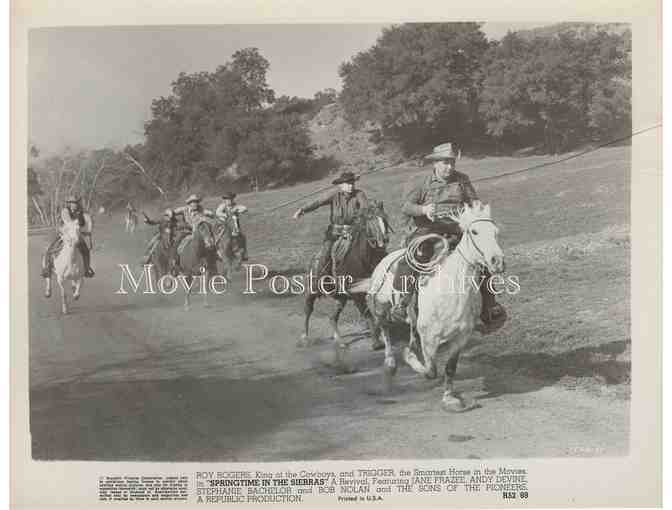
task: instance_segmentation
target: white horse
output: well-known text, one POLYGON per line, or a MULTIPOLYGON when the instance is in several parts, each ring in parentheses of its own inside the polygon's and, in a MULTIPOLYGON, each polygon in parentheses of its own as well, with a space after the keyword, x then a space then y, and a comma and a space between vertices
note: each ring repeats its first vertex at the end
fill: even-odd
POLYGON ((132 210, 128 210, 125 219, 125 232, 133 234, 135 232, 138 222, 138 216, 136 212, 132 210))
MULTIPOLYGON (((63 315, 68 314, 68 305, 66 292, 64 286, 66 281, 72 281, 73 300, 78 300, 79 298, 84 275, 84 261, 81 253, 78 244, 85 241, 81 236, 81 229, 78 221, 74 220, 66 223, 60 229, 63 247, 55 258, 53 264, 53 273, 55 274, 61 295, 62 311, 63 315)), ((45 296, 50 298, 52 280, 50 275, 45 281, 46 285, 45 296)))
MULTIPOLYGON (((412 326, 409 346, 404 348, 403 355, 405 360, 413 369, 429 378, 435 378, 437 374, 436 356, 440 346, 446 346, 445 386, 442 402, 445 408, 452 411, 462 411, 476 406, 473 401, 467 401, 454 392, 453 381, 459 356, 471 336, 480 312, 480 299, 479 284, 488 284, 481 279, 483 265, 494 275, 502 273, 504 269, 504 255, 497 241, 498 229, 490 215, 490 207, 477 202, 472 207, 466 206, 459 215, 451 217, 459 224, 463 234, 455 250, 439 259, 434 271, 421 278, 417 297, 418 303, 417 321, 414 321, 415 310, 409 305, 409 323, 416 323, 416 330, 412 326), (417 346, 418 340, 424 363, 416 355, 412 349, 417 346)), ((392 376, 396 370, 396 363, 387 326, 387 313, 392 305, 399 299, 399 292, 393 288, 394 272, 403 249, 392 253, 377 266, 368 285, 368 303, 375 320, 374 337, 382 336, 385 346, 385 374, 392 376)))

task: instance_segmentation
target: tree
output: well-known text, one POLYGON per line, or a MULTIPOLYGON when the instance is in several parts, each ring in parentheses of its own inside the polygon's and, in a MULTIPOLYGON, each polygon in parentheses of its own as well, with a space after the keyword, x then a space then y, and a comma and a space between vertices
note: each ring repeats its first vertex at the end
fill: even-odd
POLYGON ((488 42, 478 23, 424 23, 402 25, 386 29, 373 47, 341 65, 339 73, 343 81, 343 89, 340 95, 348 120, 356 126, 368 121, 378 122, 388 134, 395 136, 405 145, 407 152, 421 149, 447 139, 460 142, 469 137, 478 119, 477 101, 482 82, 481 61, 489 46, 488 42))
POLYGON ((481 99, 480 112, 486 124, 487 132, 497 140, 507 140, 516 144, 544 144, 547 150, 554 152, 593 138, 602 138, 629 123, 629 82, 627 78, 630 72, 629 47, 626 38, 599 30, 579 36, 571 29, 549 37, 538 37, 527 41, 513 32, 506 35, 499 46, 492 48, 485 60, 485 80, 481 99))

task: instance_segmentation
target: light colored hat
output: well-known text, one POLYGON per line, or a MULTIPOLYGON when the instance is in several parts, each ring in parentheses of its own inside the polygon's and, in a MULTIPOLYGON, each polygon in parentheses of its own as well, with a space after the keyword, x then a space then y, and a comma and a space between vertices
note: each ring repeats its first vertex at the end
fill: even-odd
POLYGON ((79 196, 75 195, 70 195, 66 198, 65 202, 68 203, 74 203, 76 204, 80 203, 81 199, 79 196))
POLYGON ((198 195, 194 194, 192 194, 187 198, 186 203, 189 204, 193 202, 200 202, 201 200, 201 199, 198 195))
POLYGON ((425 157, 426 159, 433 160, 456 159, 457 156, 452 143, 448 142, 434 147, 433 152, 425 157))
POLYGON ((174 212, 173 210, 169 208, 164 211, 164 216, 169 217, 167 218, 172 218, 174 214, 174 212))

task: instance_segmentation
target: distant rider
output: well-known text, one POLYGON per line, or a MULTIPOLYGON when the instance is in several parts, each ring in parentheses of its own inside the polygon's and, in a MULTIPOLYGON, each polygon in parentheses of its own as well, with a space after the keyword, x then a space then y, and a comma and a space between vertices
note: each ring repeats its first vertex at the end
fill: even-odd
MULTIPOLYGON (((60 217, 63 224, 77 220, 80 226, 80 232, 83 238, 78 244, 79 249, 83 259, 85 270, 84 276, 90 278, 96 274, 91 267, 90 262, 90 248, 86 241, 87 237, 91 243, 91 236, 93 227, 90 215, 85 213, 83 209, 80 196, 68 196, 65 202, 65 206, 60 210, 60 217)), ((53 264, 54 258, 62 247, 62 240, 60 231, 57 231, 52 238, 50 243, 43 257, 42 264, 42 277, 49 278, 53 269, 53 264)))
POLYGON ((226 224, 232 224, 232 235, 238 237, 242 251, 241 261, 248 261, 247 240, 240 224, 240 215, 246 213, 248 209, 243 205, 235 204, 236 193, 232 192, 227 192, 222 195, 223 202, 216 208, 215 217, 226 224))
POLYGON ((167 229, 170 231, 171 242, 173 242, 175 238, 178 224, 176 216, 172 209, 167 209, 159 220, 151 220, 143 211, 144 220, 145 224, 154 226, 155 225, 159 225, 156 233, 149 242, 146 250, 143 256, 143 264, 149 264, 153 252, 161 237, 161 233, 167 229))

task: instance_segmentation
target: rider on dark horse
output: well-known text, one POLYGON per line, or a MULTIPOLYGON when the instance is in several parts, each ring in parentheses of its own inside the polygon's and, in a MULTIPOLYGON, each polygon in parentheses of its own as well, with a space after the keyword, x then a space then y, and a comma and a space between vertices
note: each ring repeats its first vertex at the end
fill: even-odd
POLYGON ((161 237, 161 233, 169 229, 171 242, 174 242, 177 230, 178 222, 173 210, 171 209, 167 209, 159 220, 151 220, 143 211, 144 221, 145 224, 154 226, 158 226, 157 232, 150 241, 143 257, 143 264, 147 264, 150 262, 152 254, 161 237))
POLYGON ((332 263, 331 254, 333 245, 340 237, 347 234, 348 230, 369 207, 369 202, 365 193, 355 188, 355 182, 360 178, 351 172, 346 172, 332 182, 340 187, 326 196, 298 209, 292 217, 296 220, 306 213, 311 212, 321 207, 329 205, 331 209, 330 214, 330 224, 326 229, 324 241, 319 253, 318 274, 313 276, 318 277, 329 272, 332 263))
POLYGON ((239 216, 247 211, 247 207, 235 203, 236 192, 227 192, 222 195, 223 202, 217 208, 215 212, 216 218, 228 225, 232 225, 232 235, 238 238, 242 252, 241 261, 248 261, 247 240, 245 235, 242 231, 239 216))
MULTIPOLYGON (((186 206, 182 206, 175 209, 168 209, 164 214, 164 218, 159 222, 169 222, 169 225, 174 233, 174 239, 177 244, 193 231, 200 221, 206 218, 214 218, 212 211, 204 209, 201 204, 201 198, 193 194, 188 197, 186 206), (186 224, 186 228, 182 229, 179 228, 178 216, 181 216, 186 224)), ((150 241, 143 257, 143 264, 148 264, 152 254, 160 238, 161 228, 160 228, 150 241)), ((159 223, 153 222, 145 215, 145 222, 153 226, 159 223)))
MULTIPOLYGON (((90 237, 92 227, 89 215, 85 215, 80 196, 69 196, 65 202, 65 206, 61 211, 60 216, 63 223, 77 220, 81 228, 81 232, 82 236, 90 237)), ((51 241, 43 257, 42 264, 42 277, 49 278, 53 269, 53 263, 55 255, 59 252, 62 247, 62 241, 60 231, 57 231, 51 241)), ((83 259, 85 271, 84 277, 92 278, 95 274, 90 264, 90 250, 88 245, 84 239, 77 244, 83 259)))
MULTIPOLYGON (((447 238, 452 250, 458 243, 462 234, 460 226, 447 215, 456 212, 466 204, 470 205, 479 198, 468 176, 456 170, 456 154, 452 143, 446 143, 436 147, 426 158, 434 162, 433 172, 419 185, 414 187, 406 197, 401 211, 411 219, 415 228, 406 240, 406 246, 414 239, 426 234, 438 234, 447 238)), ((403 295, 391 312, 393 317, 398 320, 405 320, 407 309, 416 294, 417 286, 417 276, 404 257, 399 261, 393 287, 403 295)), ((486 326, 498 321, 505 315, 504 309, 496 301, 487 284, 490 274, 485 271, 483 283, 480 288, 482 299, 481 319, 486 326)), ((432 259, 434 252, 434 243, 429 240, 421 244, 417 256, 418 261, 425 263, 432 259)))

